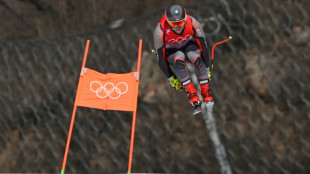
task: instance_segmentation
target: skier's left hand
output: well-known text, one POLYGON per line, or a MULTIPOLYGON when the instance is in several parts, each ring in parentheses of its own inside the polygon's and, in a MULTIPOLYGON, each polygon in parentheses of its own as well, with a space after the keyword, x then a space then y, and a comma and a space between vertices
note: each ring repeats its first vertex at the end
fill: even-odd
POLYGON ((182 91, 183 89, 183 88, 178 78, 174 76, 170 76, 172 77, 168 78, 169 81, 171 86, 177 90, 182 91))

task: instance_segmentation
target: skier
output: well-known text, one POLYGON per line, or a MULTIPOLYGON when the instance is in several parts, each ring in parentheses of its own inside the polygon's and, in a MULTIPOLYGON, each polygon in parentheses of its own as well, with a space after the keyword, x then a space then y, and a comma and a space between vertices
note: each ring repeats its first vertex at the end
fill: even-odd
POLYGON ((177 90, 185 90, 189 98, 190 103, 194 106, 193 116, 201 111, 201 103, 197 94, 197 90, 195 89, 185 65, 185 61, 191 63, 195 68, 197 77, 200 85, 201 93, 204 102, 213 102, 213 99, 210 87, 210 77, 211 77, 209 69, 209 54, 201 24, 196 19, 191 16, 186 14, 185 8, 178 4, 174 4, 167 7, 164 15, 157 25, 154 32, 154 46, 156 50, 157 60, 159 67, 169 80, 171 86, 177 90))

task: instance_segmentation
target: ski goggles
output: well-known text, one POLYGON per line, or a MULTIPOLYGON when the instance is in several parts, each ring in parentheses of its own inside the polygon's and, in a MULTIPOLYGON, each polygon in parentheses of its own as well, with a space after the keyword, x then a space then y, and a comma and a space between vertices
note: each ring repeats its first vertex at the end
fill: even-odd
POLYGON ((168 21, 168 23, 172 28, 176 28, 177 29, 182 28, 185 24, 186 21, 184 20, 186 19, 179 21, 168 21))

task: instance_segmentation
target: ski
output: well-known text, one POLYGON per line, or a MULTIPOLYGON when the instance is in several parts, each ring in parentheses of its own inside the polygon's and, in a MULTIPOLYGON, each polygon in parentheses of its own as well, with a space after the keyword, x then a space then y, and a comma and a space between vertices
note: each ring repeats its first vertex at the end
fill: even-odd
POLYGON ((191 114, 195 115, 201 112, 201 102, 196 102, 193 104, 194 108, 193 113, 191 114))

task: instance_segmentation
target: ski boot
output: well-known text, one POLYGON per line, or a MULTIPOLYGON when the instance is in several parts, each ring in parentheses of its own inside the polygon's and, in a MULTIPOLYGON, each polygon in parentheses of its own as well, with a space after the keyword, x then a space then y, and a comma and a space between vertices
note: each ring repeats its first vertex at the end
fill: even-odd
POLYGON ((194 106, 193 115, 195 115, 201 112, 201 108, 200 105, 201 107, 199 100, 199 96, 198 98, 197 92, 193 84, 190 80, 188 80, 182 83, 183 87, 185 90, 189 98, 190 103, 194 106))
POLYGON ((201 94, 203 98, 203 101, 207 103, 205 104, 210 103, 214 103, 212 93, 210 88, 210 84, 208 79, 206 80, 204 80, 199 82, 201 90, 201 94))

